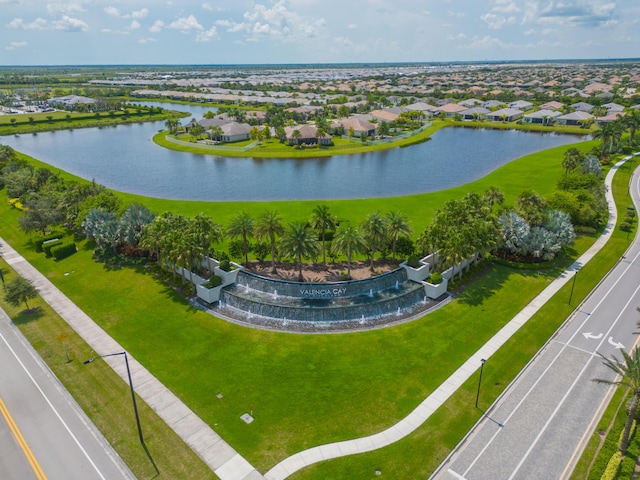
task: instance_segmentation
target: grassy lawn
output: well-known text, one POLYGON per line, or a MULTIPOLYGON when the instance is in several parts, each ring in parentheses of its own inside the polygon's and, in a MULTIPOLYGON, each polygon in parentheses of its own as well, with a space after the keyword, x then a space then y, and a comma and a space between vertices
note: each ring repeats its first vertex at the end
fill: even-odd
MULTIPOLYGON (((371 434, 388 427, 407 414, 554 278, 559 271, 592 244, 593 238, 581 237, 567 259, 542 273, 494 265, 448 306, 411 323, 369 332, 332 335, 300 335, 253 330, 230 324, 190 307, 182 298, 143 269, 107 268, 92 261, 90 246, 80 241, 80 252, 58 263, 34 252, 29 241, 16 227, 19 212, 0 202, 0 236, 8 241, 243 455, 262 472, 298 450, 325 443, 371 434), (248 426, 238 418, 253 405, 256 421, 248 426)), ((560 164, 565 146, 512 161, 481 180, 447 191, 395 198, 316 202, 202 202, 172 201, 123 195, 125 202, 138 201, 157 212, 168 210, 190 215, 203 211, 224 225, 241 209, 255 215, 266 209, 278 209, 287 222, 307 218, 315 204, 326 203, 341 219, 360 222, 370 210, 399 210, 409 216, 417 235, 447 198, 458 198, 468 191, 483 191, 493 184, 503 189, 508 204, 523 190, 531 187, 543 195, 551 192, 562 171, 560 164)), ((476 420, 478 411, 472 408, 476 381, 474 377, 422 427, 401 442, 378 451, 328 462, 299 472, 294 478, 369 478, 377 467, 392 478, 415 478, 430 473, 476 420)), ((487 363, 483 403, 487 407, 572 310, 568 303, 568 285, 541 312, 487 363)), ((589 291, 619 257, 629 243, 625 234, 616 231, 603 254, 586 266, 575 286, 574 305, 589 291)), ((629 169, 622 169, 616 177, 614 189, 624 210, 629 202, 626 192, 629 169)), ((53 335, 46 341, 56 345, 58 334, 53 335)), ((588 151, 591 142, 579 145, 588 151)))
POLYGON ((42 132, 46 131, 107 126, 130 123, 164 120, 171 115, 185 115, 177 112, 151 113, 146 109, 139 111, 135 108, 128 108, 122 111, 114 112, 101 112, 99 118, 93 113, 67 112, 61 111, 7 115, 0 116, 0 135, 7 135, 42 132), (13 124, 11 120, 16 120, 13 124), (28 120, 32 117, 33 121, 28 120))
MULTIPOLYGON (((23 306, 16 308, 7 304, 2 296, 0 305, 9 315, 56 375, 139 479, 212 479, 217 478, 187 445, 141 400, 137 401, 142 431, 150 453, 158 467, 160 475, 156 476, 155 471, 139 442, 129 388, 104 361, 97 361, 88 367, 81 363, 95 354, 85 342, 40 298, 28 302, 33 312, 27 312, 23 306), (67 362, 67 351, 71 361, 67 362)), ((4 259, 0 258, 0 265, 7 283, 17 275, 9 268, 4 259)))

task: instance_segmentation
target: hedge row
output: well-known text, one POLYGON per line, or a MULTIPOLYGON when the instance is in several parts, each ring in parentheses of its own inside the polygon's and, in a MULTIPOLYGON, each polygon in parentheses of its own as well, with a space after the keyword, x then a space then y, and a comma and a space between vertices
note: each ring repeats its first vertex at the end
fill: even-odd
POLYGON ((42 244, 42 249, 47 257, 51 257, 51 249, 62 244, 62 240, 58 239, 54 239, 42 244))
POLYGON ((39 253, 43 253, 43 244, 51 240, 60 239, 63 235, 55 232, 40 238, 35 241, 35 251, 39 253))
POLYGON ((61 260, 77 252, 77 249, 75 243, 69 243, 67 244, 60 245, 51 249, 51 254, 55 260, 61 260))

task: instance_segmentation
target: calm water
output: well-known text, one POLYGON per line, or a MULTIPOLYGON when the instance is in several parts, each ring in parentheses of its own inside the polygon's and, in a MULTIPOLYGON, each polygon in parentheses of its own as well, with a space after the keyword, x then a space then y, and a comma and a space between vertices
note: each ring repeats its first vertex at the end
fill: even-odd
MULTIPOLYGON (((580 141, 581 137, 555 134, 461 128, 448 128, 436 132, 430 141, 409 147, 377 152, 312 159, 273 159, 229 158, 172 151, 155 145, 151 137, 164 127, 163 121, 114 127, 82 129, 0 137, 0 142, 58 168, 119 191, 160 198, 202 200, 248 200, 335 199, 395 196, 440 190, 464 184, 482 177, 506 163, 529 153, 580 141)), ((169 107, 192 112, 198 120, 210 108, 178 105, 169 107)))

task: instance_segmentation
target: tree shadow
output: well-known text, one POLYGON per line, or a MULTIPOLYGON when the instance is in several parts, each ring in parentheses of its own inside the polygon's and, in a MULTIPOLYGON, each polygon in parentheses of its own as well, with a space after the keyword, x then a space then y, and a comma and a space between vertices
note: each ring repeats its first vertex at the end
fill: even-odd
POLYGON ((37 307, 33 307, 35 308, 26 309, 17 314, 12 320, 15 325, 23 325, 37 320, 43 317, 44 313, 41 308, 37 307))

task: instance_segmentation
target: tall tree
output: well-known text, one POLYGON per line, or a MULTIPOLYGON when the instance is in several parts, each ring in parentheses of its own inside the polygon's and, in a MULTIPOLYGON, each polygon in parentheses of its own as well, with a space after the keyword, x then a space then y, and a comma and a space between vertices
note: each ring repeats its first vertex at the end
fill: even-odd
POLYGON ((620 351, 623 357, 622 361, 612 355, 610 359, 600 354, 603 364, 613 371, 618 376, 613 380, 597 378, 592 380, 598 383, 627 387, 631 392, 631 398, 628 404, 627 418, 620 442, 619 449, 622 454, 626 453, 629 443, 629 439, 633 421, 636 417, 637 410, 640 399, 640 349, 636 348, 629 354, 623 350, 620 351))
POLYGON ((388 238, 388 219, 379 211, 375 211, 367 215, 361 226, 361 228, 367 243, 370 255, 370 270, 374 272, 374 263, 375 251, 379 248, 384 245, 388 238))
POLYGON ((334 237, 331 247, 333 252, 337 254, 342 254, 347 256, 347 274, 349 279, 351 279, 351 270, 352 258, 354 254, 367 252, 367 244, 363 235, 355 225, 347 224, 339 228, 334 237))
POLYGON ((276 273, 275 260, 276 236, 281 236, 285 231, 281 216, 278 211, 272 210, 274 211, 267 211, 260 215, 257 220, 255 229, 257 238, 261 240, 266 237, 269 238, 271 250, 271 269, 272 273, 276 273))
POLYGON ((11 281, 6 285, 5 300, 14 307, 18 307, 23 301, 28 311, 29 309, 28 300, 37 297, 37 291, 35 287, 31 282, 31 281, 20 276, 18 276, 11 281))
POLYGON ((336 227, 338 220, 336 216, 329 211, 329 207, 326 205, 317 205, 312 212, 310 220, 310 225, 312 228, 320 233, 323 258, 323 265, 326 265, 326 230, 332 230, 336 227))
POLYGON ((133 246, 137 246, 142 236, 145 226, 151 223, 156 215, 143 205, 137 203, 133 203, 124 211, 120 217, 118 225, 118 237, 128 245, 133 246))
POLYGON ((243 211, 235 216, 232 220, 227 230, 228 235, 231 239, 241 238, 243 243, 243 251, 245 258, 245 265, 249 266, 248 263, 249 239, 253 237, 254 233, 254 227, 255 223, 253 218, 248 213, 243 211))
POLYGON ((504 193, 497 187, 491 186, 484 192, 483 197, 484 201, 488 204, 490 210, 493 210, 494 205, 502 205, 504 202, 504 193))
POLYGON ((388 228, 388 232, 391 237, 392 243, 392 256, 395 261, 396 255, 396 247, 399 236, 409 237, 413 231, 408 222, 408 217, 399 211, 392 211, 387 216, 388 228))
POLYGON ((582 161, 584 157, 584 155, 581 151, 574 147, 565 150, 564 157, 562 162, 562 166, 565 170, 565 174, 567 174, 571 171, 576 169, 582 161))
POLYGON ((300 222, 296 222, 290 224, 284 235, 280 240, 280 248, 284 255, 294 257, 297 263, 299 275, 298 279, 300 282, 304 281, 302 270, 302 259, 314 256, 319 252, 319 245, 317 239, 312 231, 307 227, 306 223, 300 222))
POLYGON ((214 222, 212 218, 207 216, 203 212, 195 215, 191 221, 189 230, 193 236, 195 244, 198 245, 200 254, 206 259, 207 270, 209 270, 209 263, 208 259, 211 251, 211 244, 219 242, 223 239, 224 235, 223 227, 219 224, 214 222))

